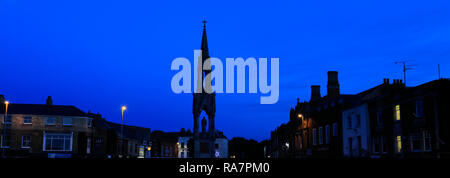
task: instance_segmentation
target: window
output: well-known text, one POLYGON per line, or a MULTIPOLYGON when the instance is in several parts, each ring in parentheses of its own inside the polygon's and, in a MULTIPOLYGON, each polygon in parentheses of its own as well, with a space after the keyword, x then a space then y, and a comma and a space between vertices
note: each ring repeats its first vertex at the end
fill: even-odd
POLYGON ((72 118, 63 118, 63 125, 66 126, 71 126, 72 124, 72 118))
POLYGON ((396 105, 395 108, 395 119, 396 121, 400 121, 401 118, 400 117, 401 113, 400 115, 400 105, 396 105))
POLYGON ((429 131, 423 131, 424 145, 424 150, 425 152, 429 152, 432 151, 432 148, 431 135, 429 131))
POLYGON ((416 133, 412 133, 411 135, 410 133, 410 139, 411 151, 414 152, 421 152, 422 150, 423 141, 420 134, 416 133))
POLYGON ((356 128, 359 128, 361 124, 361 116, 362 115, 358 114, 356 116, 356 128))
POLYGON ((323 131, 323 127, 319 127, 319 144, 323 144, 323 133, 322 135, 323 131))
POLYGON ((376 122, 377 120, 376 126, 380 128, 384 127, 383 126, 382 113, 383 112, 379 111, 376 113, 376 122))
POLYGON ((423 117, 424 111, 424 109, 423 100, 417 100, 416 103, 416 114, 415 112, 416 117, 423 117))
POLYGON ((45 133, 44 136, 44 150, 42 151, 72 151, 72 134, 60 133, 45 133))
POLYGON ((56 119, 53 117, 47 117, 46 120, 46 125, 55 125, 56 119))
POLYGON ((30 148, 31 142, 31 136, 29 135, 25 135, 23 136, 22 137, 22 146, 20 147, 25 148, 30 148))
POLYGON ((12 119, 11 115, 6 115, 8 116, 4 117, 4 124, 11 124, 12 123, 12 119))
POLYGON ((352 120, 351 116, 348 116, 347 119, 347 128, 350 129, 352 128, 352 120))
POLYGON ((318 144, 316 142, 316 130, 314 127, 312 135, 313 137, 313 145, 314 145, 318 144))
POLYGON ((23 119, 23 124, 32 124, 32 117, 30 116, 24 116, 23 119))
POLYGON ((396 153, 401 153, 402 149, 402 140, 401 136, 396 136, 395 139, 395 147, 396 153))
POLYGON ((11 137, 7 136, 2 135, 0 138, 1 146, 1 148, 9 148, 10 144, 10 138, 11 137))
POLYGON ((330 126, 328 125, 326 125, 325 130, 325 134, 326 140, 325 138, 325 143, 328 144, 330 143, 330 126))
POLYGON ((86 153, 89 154, 91 153, 91 138, 89 137, 87 137, 87 146, 86 153))
POLYGON ((387 153, 388 148, 387 141, 385 136, 382 136, 381 138, 381 142, 382 146, 381 144, 381 149, 382 153, 387 153))
POLYGON ((379 136, 374 136, 373 141, 373 153, 380 153, 381 151, 381 141, 379 136))
POLYGON ((333 123, 333 129, 332 127, 333 136, 337 136, 338 135, 338 131, 337 128, 338 130, 337 123, 333 123))
POLYGON ((87 122, 88 127, 92 127, 92 119, 89 118, 88 117, 87 122))

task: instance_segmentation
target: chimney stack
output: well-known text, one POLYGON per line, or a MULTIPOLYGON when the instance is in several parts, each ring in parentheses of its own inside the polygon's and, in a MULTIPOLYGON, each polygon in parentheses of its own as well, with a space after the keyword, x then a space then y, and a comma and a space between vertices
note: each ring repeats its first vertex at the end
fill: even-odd
POLYGON ((48 96, 47 100, 46 101, 47 106, 48 105, 52 105, 52 100, 51 96, 48 96))
POLYGON ((329 71, 327 72, 328 76, 327 92, 327 96, 330 98, 339 97, 340 93, 338 78, 338 72, 336 71, 329 71))
POLYGON ((320 89, 320 85, 311 85, 311 101, 313 101, 321 98, 320 89))

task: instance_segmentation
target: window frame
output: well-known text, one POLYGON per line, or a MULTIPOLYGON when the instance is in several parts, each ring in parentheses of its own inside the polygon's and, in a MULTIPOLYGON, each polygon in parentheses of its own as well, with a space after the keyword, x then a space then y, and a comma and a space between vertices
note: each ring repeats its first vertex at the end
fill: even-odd
POLYGON ((312 137, 313 145, 317 145, 316 134, 316 128, 313 128, 312 133, 313 139, 312 137))
POLYGON ((396 122, 401 121, 401 109, 400 104, 396 104, 394 107, 394 121, 396 122))
POLYGON ((325 128, 325 136, 326 140, 325 138, 325 144, 330 144, 330 125, 326 125, 325 128))
POLYGON ((73 124, 73 118, 69 117, 63 117, 63 124, 61 125, 66 126, 72 126, 73 124), (69 120, 70 118, 70 124, 66 123, 66 120, 69 120))
POLYGON ((46 117, 45 120, 45 125, 48 126, 52 126, 56 125, 56 118, 54 117, 46 117), (47 122, 51 119, 52 121, 53 119, 53 123, 51 123, 47 122))
POLYGON ((33 117, 31 116, 23 116, 22 120, 22 124, 25 125, 32 125, 33 119, 33 117), (30 121, 31 122, 25 122, 29 117, 30 121))
POLYGON ((21 149, 22 148, 31 148, 31 139, 32 141, 31 135, 22 135, 21 149), (28 146, 24 146, 24 137, 29 137, 28 146))
POLYGON ((415 106, 416 104, 415 110, 415 114, 417 118, 423 118, 424 114, 424 103, 422 99, 418 99, 417 101, 416 99, 415 106))
POLYGON ((319 127, 319 131, 318 129, 319 133, 318 134, 319 140, 319 145, 322 145, 323 143, 323 127, 319 127))
POLYGON ((338 136, 338 127, 336 122, 332 124, 332 128, 333 126, 332 131, 332 136, 334 137, 338 136))
POLYGON ((4 116, 6 115, 3 115, 3 125, 11 125, 12 123, 13 117, 12 116, 8 114, 9 115, 4 116), (8 118, 9 118, 9 122, 6 122, 8 118))
POLYGON ((403 139, 402 141, 402 136, 400 135, 396 135, 394 139, 395 143, 394 148, 395 146, 395 153, 397 154, 401 154, 403 150, 402 145, 403 139))
POLYGON ((4 138, 6 136, 4 135, 0 135, 0 148, 10 148, 10 138, 9 140, 4 138), (5 146, 3 144, 4 140, 8 140, 6 142, 9 144, 5 146))
MULTIPOLYGON (((71 152, 73 149, 73 132, 71 133, 50 133, 44 132, 43 141, 43 151, 50 152, 56 151, 61 152, 71 152), (63 135, 65 136, 70 135, 70 149, 68 150, 65 149, 65 139, 63 142, 63 149, 61 150, 57 150, 53 149, 47 150, 46 146, 47 142, 47 138, 49 135, 52 136, 59 135, 63 135)), ((53 140, 52 141, 53 143, 53 140)))

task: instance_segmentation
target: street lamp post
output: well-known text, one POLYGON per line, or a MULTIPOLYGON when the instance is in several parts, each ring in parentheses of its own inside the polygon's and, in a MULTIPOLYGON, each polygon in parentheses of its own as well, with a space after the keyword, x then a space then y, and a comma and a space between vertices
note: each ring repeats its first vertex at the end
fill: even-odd
POLYGON ((121 156, 123 156, 124 144, 123 145, 124 140, 123 140, 124 138, 123 133, 124 121, 123 117, 124 115, 124 111, 127 109, 126 106, 122 106, 121 111, 122 115, 121 116, 121 156))
POLYGON ((6 121, 8 108, 9 102, 7 101, 4 102, 5 106, 5 113, 3 121, 3 129, 2 142, 0 146, 1 148, 2 146, 2 158, 5 158, 6 155, 5 154, 6 148, 3 147, 3 142, 7 143, 6 142, 6 121))

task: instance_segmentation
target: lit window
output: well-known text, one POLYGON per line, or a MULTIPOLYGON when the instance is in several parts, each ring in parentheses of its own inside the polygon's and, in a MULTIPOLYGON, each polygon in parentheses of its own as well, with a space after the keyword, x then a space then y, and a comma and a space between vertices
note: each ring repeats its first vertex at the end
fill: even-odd
POLYGON ((23 119, 23 124, 32 124, 32 117, 30 116, 24 116, 23 119))
POLYGON ((399 121, 401 119, 400 116, 400 105, 396 105, 395 108, 395 117, 396 121, 399 121))
POLYGON ((46 120, 46 125, 55 125, 56 119, 53 117, 47 117, 46 120))
POLYGON ((71 126, 72 124, 72 118, 63 118, 63 125, 66 126, 71 126))
POLYGON ((395 142, 396 140, 395 148, 396 146, 396 151, 397 153, 401 153, 402 149, 402 140, 401 136, 396 136, 395 142))
POLYGON ((31 136, 27 135, 23 136, 22 137, 22 146, 20 147, 25 148, 30 148, 31 142, 31 136))
POLYGON ((72 151, 72 134, 67 134, 63 133, 57 134, 59 133, 45 133, 44 136, 44 147, 43 151, 72 151))
POLYGON ((323 144, 323 133, 322 135, 323 131, 323 127, 319 127, 319 144, 323 144))

